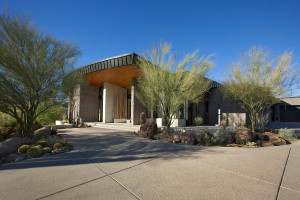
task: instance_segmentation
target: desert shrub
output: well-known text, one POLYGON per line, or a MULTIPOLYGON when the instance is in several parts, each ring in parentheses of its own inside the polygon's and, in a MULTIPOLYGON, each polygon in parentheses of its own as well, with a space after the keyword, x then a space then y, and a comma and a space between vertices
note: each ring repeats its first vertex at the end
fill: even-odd
POLYGON ((62 120, 62 117, 63 113, 65 110, 62 105, 57 105, 48 110, 37 118, 37 119, 41 124, 46 125, 53 125, 55 124, 55 120, 62 120))
POLYGON ((67 146, 68 144, 68 142, 64 140, 60 140, 60 142, 59 143, 63 146, 67 146))
POLYGON ((51 150, 51 148, 50 147, 46 147, 42 149, 42 153, 45 154, 50 152, 51 150))
POLYGON ((209 132, 209 131, 205 133, 203 138, 206 146, 210 146, 216 143, 217 141, 215 137, 213 132, 209 132))
POLYGON ((58 149, 62 147, 62 144, 58 143, 57 143, 53 145, 53 149, 58 149))
POLYGON ((227 127, 227 123, 226 119, 222 119, 220 123, 220 127, 223 129, 225 129, 227 127))
POLYGON ((44 147, 48 147, 49 146, 47 142, 45 141, 39 141, 35 144, 37 145, 41 145, 44 149, 44 147))
POLYGON ((14 127, 1 127, 0 130, 0 137, 2 137, 4 139, 8 139, 11 134, 17 131, 16 130, 14 127))
POLYGON ((17 126, 17 122, 14 118, 7 114, 0 112, 0 126, 3 127, 15 127, 17 126))
MULTIPOLYGON (((162 130, 162 134, 169 135, 173 135, 175 131, 175 130, 171 128, 169 129, 168 130, 165 126, 162 130)), ((181 131, 181 130, 180 129, 180 131, 181 131)))
POLYGON ((236 142, 237 144, 246 145, 248 141, 243 139, 242 140, 239 136, 236 138, 236 142))
POLYGON ((42 155, 42 150, 41 148, 37 146, 32 146, 34 147, 31 147, 27 150, 26 155, 27 155, 34 158, 39 157, 42 155))
POLYGON ((200 116, 196 116, 198 117, 195 117, 194 122, 196 125, 197 126, 201 126, 199 125, 203 124, 204 121, 203 120, 200 116))
POLYGON ((214 137, 216 138, 216 142, 221 143, 227 143, 227 141, 233 140, 235 135, 233 131, 234 130, 232 130, 228 128, 224 128, 226 129, 220 129, 214 133, 214 137))
POLYGON ((140 125, 142 125, 146 123, 146 116, 144 112, 143 111, 140 115, 140 125))
POLYGON ((5 121, 1 123, 1 126, 4 127, 17 127, 18 124, 16 120, 8 120, 10 121, 5 121))
POLYGON ((55 135, 49 135, 51 136, 43 137, 39 140, 43 141, 48 142, 46 143, 50 146, 54 146, 53 145, 60 142, 60 138, 59 138, 55 135))
POLYGON ((30 145, 23 145, 19 147, 18 152, 19 154, 23 154, 27 152, 27 150, 32 146, 30 145))
POLYGON ((257 117, 255 128, 257 131, 262 133, 265 132, 266 127, 269 122, 270 118, 270 114, 269 112, 265 114, 263 113, 259 114, 258 119, 257 117))
POLYGON ((279 129, 278 131, 278 134, 288 140, 293 140, 291 141, 298 140, 297 135, 296 137, 295 131, 291 129, 286 129, 287 128, 283 129, 279 129))

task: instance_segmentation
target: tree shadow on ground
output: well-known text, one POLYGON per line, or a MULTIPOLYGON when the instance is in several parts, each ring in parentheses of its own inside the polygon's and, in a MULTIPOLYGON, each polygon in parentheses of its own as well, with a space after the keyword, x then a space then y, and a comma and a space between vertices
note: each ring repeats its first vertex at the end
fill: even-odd
POLYGON ((195 152, 199 152, 205 150, 205 153, 214 153, 213 148, 208 148, 200 146, 193 146, 163 142, 141 138, 130 132, 122 132, 115 130, 107 130, 89 128, 80 133, 80 129, 75 131, 71 129, 67 130, 60 130, 59 134, 66 138, 69 142, 75 146, 74 150, 70 152, 60 154, 45 156, 38 158, 26 160, 19 162, 0 165, 0 170, 22 169, 31 168, 62 166, 96 163, 111 163, 116 162, 145 161, 158 158, 165 159, 172 159, 180 157, 187 157, 191 158, 195 152))

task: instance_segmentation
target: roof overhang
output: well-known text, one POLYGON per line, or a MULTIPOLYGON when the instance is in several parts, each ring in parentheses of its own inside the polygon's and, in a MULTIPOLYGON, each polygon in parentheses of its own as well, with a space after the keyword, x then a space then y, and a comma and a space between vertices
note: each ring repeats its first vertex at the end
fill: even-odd
POLYGON ((119 86, 119 87, 128 88, 131 86, 132 82, 132 78, 136 78, 139 74, 140 70, 137 66, 133 65, 127 65, 125 66, 121 66, 97 71, 84 75, 84 77, 87 81, 88 83, 97 87, 102 87, 104 83, 105 82, 106 82, 119 86))
POLYGON ((99 87, 103 87, 104 81, 124 88, 129 88, 132 83, 132 78, 136 78, 139 74, 140 71, 136 64, 136 60, 138 55, 134 53, 126 54, 101 60, 87 65, 79 69, 79 73, 86 79, 89 84, 99 87))
MULTIPOLYGON (((88 83, 97 87, 102 87, 105 81, 106 82, 125 88, 129 88, 132 83, 132 78, 138 77, 140 73, 140 70, 137 64, 137 60, 140 56, 134 53, 126 54, 114 57, 109 58, 92 63, 82 67, 79 70, 79 74, 83 76, 87 81, 88 83)), ((212 88, 217 88, 221 84, 213 80, 211 84, 212 88)))

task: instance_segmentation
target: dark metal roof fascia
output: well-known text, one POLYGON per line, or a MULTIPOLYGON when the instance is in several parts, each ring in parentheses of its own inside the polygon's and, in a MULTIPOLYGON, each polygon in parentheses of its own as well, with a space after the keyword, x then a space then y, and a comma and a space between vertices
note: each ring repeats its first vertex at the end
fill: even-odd
POLYGON ((136 63, 135 59, 136 59, 137 54, 133 53, 128 53, 130 54, 126 54, 114 57, 109 58, 92 63, 79 68, 79 73, 82 75, 105 69, 122 66, 129 65, 135 65, 136 63))

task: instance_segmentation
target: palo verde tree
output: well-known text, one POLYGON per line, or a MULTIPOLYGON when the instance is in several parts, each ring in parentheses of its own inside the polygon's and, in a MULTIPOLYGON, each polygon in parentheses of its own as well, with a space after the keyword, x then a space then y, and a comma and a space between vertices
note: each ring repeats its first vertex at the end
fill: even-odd
POLYGON ((223 91, 227 99, 235 100, 249 115, 252 131, 255 132, 255 125, 262 111, 279 102, 279 98, 284 96, 295 79, 296 75, 292 73, 292 67, 291 63, 292 59, 292 54, 286 52, 275 60, 271 60, 268 54, 264 49, 257 47, 252 47, 247 53, 243 55, 241 61, 237 63, 233 63, 228 69, 229 75, 226 79, 223 86, 223 91))
POLYGON ((190 102, 198 102, 202 100, 205 94, 209 91, 211 82, 205 76, 212 67, 212 63, 210 61, 211 56, 198 58, 197 55, 197 51, 194 52, 185 56, 182 61, 176 63, 176 56, 171 51, 171 45, 161 41, 158 46, 153 45, 151 49, 142 53, 143 57, 138 58, 138 65, 141 71, 140 75, 137 80, 137 89, 136 94, 139 99, 149 110, 158 112, 162 115, 166 125, 169 130, 176 113, 183 105, 186 100, 190 102))
MULTIPOLYGON (((15 15, 9 15, 5 12, 0 15, 0 111, 8 114, 16 119, 20 126, 22 137, 27 137, 29 138, 33 136, 33 124, 37 117, 53 106, 57 105, 64 96, 62 90, 62 81, 66 74, 71 71, 74 63, 80 52, 76 46, 69 42, 55 39, 48 34, 40 31, 37 28, 28 18, 15 15)), ((73 85, 73 82, 68 83, 73 85)))

